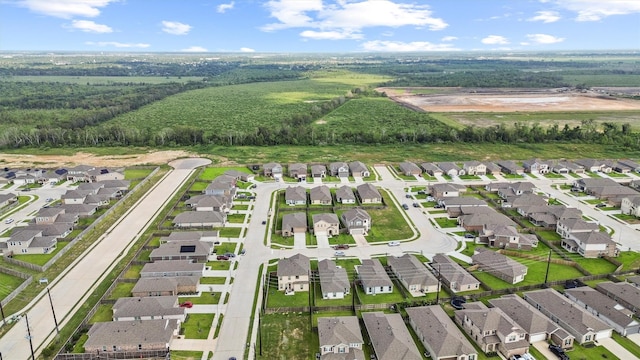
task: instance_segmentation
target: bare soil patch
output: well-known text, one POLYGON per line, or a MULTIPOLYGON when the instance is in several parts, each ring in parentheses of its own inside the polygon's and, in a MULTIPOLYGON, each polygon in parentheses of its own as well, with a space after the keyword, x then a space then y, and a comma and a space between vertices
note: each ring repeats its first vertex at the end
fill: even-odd
POLYGON ((71 166, 82 164, 98 166, 113 167, 121 167, 151 164, 156 165, 165 164, 175 159, 192 156, 198 156, 182 150, 170 150, 168 151, 154 151, 142 154, 126 155, 108 155, 104 156, 83 152, 79 152, 72 156, 60 155, 33 155, 0 153, 1 165, 7 167, 20 167, 31 166, 48 167, 71 166))
POLYGON ((411 107, 430 112, 540 112, 567 111, 607 111, 640 110, 640 101, 618 98, 593 91, 582 92, 564 89, 488 89, 446 88, 438 93, 428 93, 435 88, 380 88, 377 91, 384 91, 393 100, 411 107))

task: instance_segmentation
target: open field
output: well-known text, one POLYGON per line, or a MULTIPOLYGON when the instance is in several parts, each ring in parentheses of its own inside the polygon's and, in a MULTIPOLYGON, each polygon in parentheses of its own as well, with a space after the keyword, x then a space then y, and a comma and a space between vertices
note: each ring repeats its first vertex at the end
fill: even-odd
POLYGON ((70 84, 104 85, 109 84, 127 83, 136 84, 154 84, 170 82, 184 83, 190 81, 202 81, 202 77, 174 76, 28 76, 18 76, 2 77, 1 81, 26 82, 48 82, 70 84))

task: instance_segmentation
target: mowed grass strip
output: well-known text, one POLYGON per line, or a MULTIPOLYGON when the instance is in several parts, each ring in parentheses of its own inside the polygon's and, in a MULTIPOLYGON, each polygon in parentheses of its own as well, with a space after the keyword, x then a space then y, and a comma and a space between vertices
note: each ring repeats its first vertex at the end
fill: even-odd
POLYGON ((5 298, 19 286, 24 282, 24 279, 3 273, 0 273, 0 300, 5 298))
POLYGON ((186 321, 182 324, 182 329, 186 339, 207 339, 208 333, 212 326, 212 324, 215 314, 192 314, 194 313, 188 315, 186 321))

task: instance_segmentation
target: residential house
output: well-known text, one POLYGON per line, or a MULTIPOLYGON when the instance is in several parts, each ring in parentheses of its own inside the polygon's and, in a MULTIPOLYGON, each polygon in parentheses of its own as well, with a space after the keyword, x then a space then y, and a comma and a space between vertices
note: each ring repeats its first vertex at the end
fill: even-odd
POLYGON ((550 168, 550 172, 552 172, 556 174, 569 174, 570 170, 566 162, 562 161, 553 161, 555 162, 550 162, 549 166, 550 168))
POLYGON ((36 224, 53 224, 60 215, 65 214, 65 210, 59 207, 51 207, 47 208, 40 208, 37 213, 34 219, 36 224))
POLYGON ((505 208, 516 208, 524 206, 542 206, 547 205, 548 201, 545 197, 535 194, 525 194, 518 196, 516 195, 512 196, 508 196, 501 201, 501 206, 505 208))
POLYGON ((213 243, 219 240, 219 231, 173 231, 166 237, 160 237, 160 243, 169 242, 177 242, 194 240, 195 241, 200 241, 208 243, 213 243))
POLYGON ((442 170, 443 175, 454 176, 458 176, 465 175, 465 171, 456 164, 452 162, 440 162, 435 164, 442 170))
POLYGON ((413 296, 418 296, 430 293, 438 292, 438 280, 413 254, 405 254, 399 257, 395 257, 391 256, 387 257, 387 262, 389 267, 396 277, 413 296))
POLYGON ((42 229, 35 230, 24 228, 16 228, 6 242, 7 249, 7 253, 12 254, 46 254, 54 250, 57 245, 57 238, 54 236, 44 236, 42 229))
POLYGON ((291 206, 300 205, 306 205, 307 201, 307 193, 305 188, 301 186, 293 186, 295 187, 288 186, 285 191, 285 200, 286 204, 291 206))
POLYGON ((325 259, 318 262, 318 276, 323 299, 343 299, 345 296, 350 294, 351 285, 345 269, 336 265, 335 262, 329 259, 325 259))
POLYGON ((286 237, 293 236, 297 233, 306 233, 307 229, 307 220, 306 213, 302 212, 296 212, 294 213, 288 213, 283 216, 282 225, 282 236, 286 237))
POLYGON ((54 170, 49 170, 45 171, 39 181, 42 184, 56 184, 61 182, 66 181, 67 170, 63 168, 58 169, 54 170))
POLYGON ((612 170, 611 166, 607 166, 606 162, 601 160, 591 159, 580 159, 573 161, 577 164, 583 167, 586 171, 593 172, 597 172, 610 173, 612 170))
POLYGON ((309 258, 299 253, 287 258, 283 258, 278 261, 277 277, 278 279, 278 290, 283 291, 286 293, 297 291, 309 291, 309 285, 310 265, 309 258))
POLYGON ((336 199, 337 202, 343 204, 355 204, 356 202, 356 198, 352 188, 346 185, 344 185, 337 189, 335 193, 336 199))
POLYGON ((136 297, 124 297, 118 298, 113 306, 113 321, 155 320, 158 319, 176 319, 183 323, 186 318, 186 309, 178 306, 178 296, 172 296, 136 297))
POLYGON ((281 164, 273 162, 269 163, 267 163, 263 165, 263 172, 265 177, 269 177, 273 178, 277 180, 282 178, 283 172, 283 168, 281 164))
POLYGON ((78 182, 90 182, 89 180, 88 171, 96 169, 95 167, 90 165, 78 165, 71 168, 67 169, 67 180, 75 183, 78 182))
POLYGON ((196 262, 206 262, 213 249, 212 245, 210 243, 206 243, 199 241, 192 240, 190 241, 172 242, 162 243, 157 249, 152 250, 149 256, 151 261, 170 260, 190 260, 196 262))
POLYGON ((344 162, 333 162, 329 164, 329 169, 331 177, 332 176, 343 178, 347 178, 348 177, 350 173, 348 164, 344 162))
POLYGON ((629 187, 630 187, 635 190, 640 191, 640 180, 633 180, 629 183, 629 187))
POLYGON ((203 192, 204 194, 209 195, 218 195, 225 196, 232 199, 235 198, 237 187, 236 189, 237 180, 235 177, 227 175, 220 175, 213 180, 211 182, 203 192))
POLYGON ((489 302, 492 306, 500 309, 512 319, 525 331, 527 340, 531 344, 542 341, 549 341, 563 348, 573 348, 574 337, 561 327, 519 296, 515 294, 509 294, 495 299, 490 299, 489 302))
POLYGON ((505 215, 497 212, 493 209, 489 207, 463 207, 460 214, 457 219, 459 225, 469 232, 480 232, 485 226, 490 225, 517 226, 515 222, 505 215))
POLYGON ((415 163, 406 161, 405 162, 401 162, 399 165, 400 172, 406 176, 419 176, 422 172, 422 170, 415 163))
POLYGON ((175 216, 172 222, 175 227, 189 228, 222 227, 226 222, 227 216, 225 212, 211 211, 185 211, 175 216))
POLYGON ((343 224, 347 228, 350 235, 367 235, 372 225, 372 220, 369 214, 365 210, 359 209, 351 209, 346 211, 341 215, 341 219, 343 224))
POLYGON ((62 203, 67 204, 83 204, 85 199, 88 195, 89 193, 85 191, 72 190, 68 190, 62 195, 61 196, 62 203))
POLYGON ((492 275, 508 283, 515 284, 524 281, 527 271, 527 267, 519 262, 497 252, 482 248, 476 248, 474 255, 472 257, 473 264, 478 266, 479 269, 492 275))
POLYGON ((602 321, 591 314, 583 307, 578 305, 552 288, 525 292, 523 298, 546 316, 566 330, 575 337, 575 340, 580 344, 590 343, 600 339, 610 338, 612 335, 612 328, 602 321))
POLYGON ((438 183, 430 186, 430 191, 432 196, 437 199, 441 199, 447 197, 460 197, 461 193, 466 191, 466 187, 462 185, 449 183, 438 183))
POLYGON ((382 312, 362 312, 362 318, 367 332, 374 350, 376 359, 381 360, 422 360, 422 356, 413 340, 411 335, 406 327, 401 315, 398 313, 386 314, 382 312))
POLYGON ((595 231, 589 232, 571 233, 568 238, 562 240, 561 246, 569 252, 582 254, 581 255, 586 258, 594 258, 604 256, 614 257, 618 255, 618 250, 615 243, 607 233, 595 231))
POLYGON ((636 172, 640 172, 640 164, 637 163, 628 159, 624 159, 622 160, 618 160, 613 167, 614 171, 622 173, 636 172))
POLYGON ((330 236, 339 235, 339 226, 340 222, 336 214, 332 213, 322 213, 318 214, 312 214, 313 227, 313 231, 316 236, 330 236))
POLYGON ((311 205, 332 205, 332 196, 329 187, 325 185, 321 185, 310 189, 310 193, 309 195, 311 205))
POLYGON ((638 276, 628 276, 626 279, 626 281, 636 287, 640 288, 640 275, 636 275, 638 276))
POLYGON ((124 170, 116 170, 104 168, 97 168, 87 171, 87 174, 90 182, 99 182, 111 180, 124 180, 124 170))
POLYGON ((636 317, 640 317, 640 288, 635 286, 630 283, 626 282, 614 283, 610 281, 607 281, 596 284, 596 289, 616 301, 620 304, 633 312, 636 317))
POLYGON ((586 192, 588 194, 592 194, 593 189, 596 188, 610 187, 614 187, 621 186, 617 182, 609 178, 583 178, 579 179, 576 179, 573 184, 573 189, 586 192))
POLYGON ((464 171, 467 175, 486 175, 487 171, 486 165, 478 161, 473 160, 475 161, 468 161, 463 163, 463 167, 464 171))
POLYGON ((360 177, 364 178, 370 176, 370 172, 367 166, 363 163, 359 161, 354 161, 347 164, 349 165, 349 169, 351 176, 356 177, 360 177))
POLYGON ((55 237, 56 239, 60 239, 64 238, 72 232, 74 223, 68 222, 55 222, 52 224, 35 224, 31 223, 25 227, 19 229, 42 231, 42 237, 55 237))
POLYGON ((365 183, 357 186, 357 195, 359 199, 361 204, 377 204, 382 203, 382 197, 380 193, 377 188, 373 185, 369 183, 365 183))
POLYGON ((12 193, 7 193, 9 194, 0 194, 0 208, 2 208, 14 203, 18 201, 17 195, 16 195, 12 193))
POLYGON ((311 166, 311 172, 312 178, 324 178, 326 177, 327 169, 325 165, 320 164, 316 164, 311 166))
POLYGON ((640 322, 634 319, 632 312, 612 299, 592 288, 587 286, 584 286, 565 290, 565 296, 572 300, 611 327, 622 336, 626 336, 630 334, 636 334, 640 332, 640 322))
POLYGON ((533 174, 545 174, 549 172, 550 170, 548 162, 544 162, 539 159, 530 159, 532 160, 527 160, 523 162, 523 167, 525 172, 533 174))
POLYGON ((501 169, 502 172, 506 174, 520 175, 524 173, 524 168, 516 163, 516 162, 509 160, 504 160, 506 161, 501 161, 497 162, 497 164, 501 169))
POLYGON ((621 202, 621 210, 622 214, 631 215, 638 217, 640 217, 640 195, 636 196, 631 196, 623 198, 621 202))
POLYGON ((180 321, 176 319, 158 319, 160 320, 102 322, 94 323, 88 331, 88 337, 84 345, 84 349, 85 353, 91 353, 95 354, 142 350, 168 350, 171 346, 173 339, 177 338, 180 327, 180 321))
POLYGON ((572 218, 570 219, 562 219, 557 222, 556 232, 563 238, 568 238, 572 234, 576 233, 585 232, 599 231, 599 224, 592 222, 586 222, 580 218, 576 219, 572 218))
POLYGON ((43 175, 43 171, 39 169, 28 169, 24 170, 19 170, 15 171, 14 176, 12 180, 13 184, 17 186, 20 186, 39 183, 43 175))
POLYGON ((480 289, 480 282, 458 264, 447 256, 442 254, 435 254, 430 265, 434 272, 451 291, 455 293, 460 292, 480 289))
POLYGON ((346 360, 364 360, 364 355, 363 348, 364 342, 360 328, 358 317, 354 316, 343 316, 339 317, 318 317, 318 333, 320 349, 320 360, 331 360, 335 359, 346 360))
POLYGON ((436 165, 432 163, 423 163, 422 162, 421 167, 424 171, 426 173, 431 176, 441 176, 443 175, 443 171, 436 165))
POLYGON ((155 278, 147 277, 139 279, 131 291, 132 296, 137 297, 166 296, 174 296, 180 294, 192 294, 197 293, 200 282, 200 276, 184 276, 182 277, 161 277, 155 278))
POLYGON ((291 163, 293 164, 289 164, 288 168, 289 172, 289 177, 293 178, 300 182, 302 182, 306 181, 307 173, 307 165, 302 163, 291 163))
MULTIPOLYGON (((140 271, 140 277, 164 277, 187 276, 203 276, 205 266, 205 262, 197 262, 190 260, 163 260, 146 263, 140 271)), ((179 244, 181 242, 175 242, 179 244)))
POLYGON ((483 200, 473 197, 447 197, 438 199, 438 204, 442 207, 449 212, 449 217, 457 217, 460 213, 460 208, 467 207, 488 207, 488 204, 483 200))
POLYGON ((499 308, 489 308, 481 302, 465 303, 465 309, 455 311, 454 319, 477 345, 486 353, 499 352, 506 358, 511 358, 515 355, 521 355, 528 352, 529 347, 529 343, 526 338, 528 334, 518 324, 499 308))
POLYGON ((230 176, 236 179, 236 181, 250 182, 254 181, 255 177, 256 176, 252 173, 248 173, 246 172, 233 169, 229 169, 224 172, 224 175, 230 176))
POLYGON ((510 225, 494 224, 485 224, 479 233, 479 243, 483 243, 495 248, 506 249, 529 250, 538 245, 538 240, 535 234, 529 234, 519 233, 515 227, 510 225))
POLYGON ((207 195, 203 194, 194 196, 185 201, 185 205, 190 208, 196 211, 225 212, 229 212, 232 205, 232 201, 230 198, 223 195, 207 195))
POLYGON ((357 267, 358 278, 363 289, 367 295, 372 295, 389 293, 393 293, 393 283, 378 259, 362 259, 362 265, 357 267))
POLYGON ((520 181, 518 182, 507 183, 506 186, 497 190, 498 195, 503 199, 513 196, 519 196, 527 194, 532 194, 535 187, 533 183, 526 181, 520 181))
POLYGON ((535 225, 547 228, 552 228, 555 230, 557 227, 557 222, 560 220, 573 218, 578 219, 582 219, 582 212, 575 208, 568 208, 563 205, 554 205, 532 206, 519 206, 517 210, 520 215, 524 216, 535 225))
POLYGON ((416 335, 430 355, 430 358, 436 360, 445 360, 449 359, 462 360, 476 360, 478 355, 475 349, 462 332, 458 328, 441 306, 437 305, 430 306, 410 307, 405 308, 410 324, 416 335))
POLYGON ((486 169, 486 174, 496 175, 500 175, 502 171, 501 167, 496 164, 492 162, 487 162, 483 163, 486 169))

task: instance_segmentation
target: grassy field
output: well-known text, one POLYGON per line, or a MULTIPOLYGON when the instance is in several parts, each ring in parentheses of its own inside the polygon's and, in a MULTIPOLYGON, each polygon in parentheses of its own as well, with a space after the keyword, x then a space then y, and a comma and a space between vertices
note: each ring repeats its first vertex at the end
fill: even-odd
POLYGON ((186 339, 206 339, 212 324, 215 314, 189 314, 186 321, 182 325, 182 329, 186 339))
POLYGON ((286 314, 268 314, 263 316, 261 320, 260 338, 262 345, 262 353, 257 353, 257 359, 270 360, 276 359, 299 360, 308 360, 315 359, 315 353, 319 348, 319 341, 317 336, 310 330, 309 318, 308 314, 297 314, 290 313, 286 314))
POLYGON ((21 284, 24 282, 24 279, 6 274, 0 272, 0 300, 5 298, 7 296, 21 284))
POLYGON ((180 360, 198 360, 202 359, 203 353, 202 351, 193 351, 175 350, 171 350, 170 353, 171 359, 180 360))
POLYGON ((171 82, 185 83, 189 81, 202 81, 202 77, 196 77, 156 76, 152 76, 148 77, 142 76, 59 76, 12 76, 8 77, 2 77, 2 81, 27 82, 54 82, 72 84, 93 84, 100 85, 124 83, 149 84, 155 84, 171 82))

